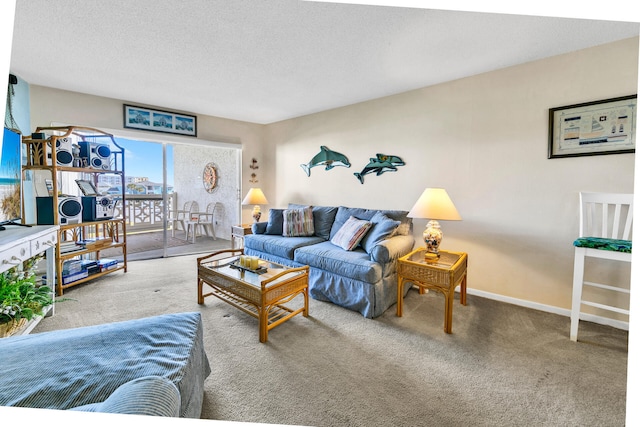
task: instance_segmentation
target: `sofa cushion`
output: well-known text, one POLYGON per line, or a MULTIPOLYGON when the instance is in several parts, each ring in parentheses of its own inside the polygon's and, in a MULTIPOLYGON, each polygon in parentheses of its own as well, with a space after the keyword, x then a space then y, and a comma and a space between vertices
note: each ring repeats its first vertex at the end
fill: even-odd
POLYGON ((129 414, 153 416, 179 417, 180 413, 180 394, 177 388, 170 380, 157 376, 146 376, 132 380, 121 385, 103 402, 74 407, 70 409, 76 411, 110 413, 129 414))
POLYGON ((314 225, 312 208, 308 207, 296 209, 286 209, 283 213, 283 231, 282 235, 286 237, 291 237, 314 236, 314 225))
POLYGON ((203 345, 203 328, 200 312, 167 314, 146 318, 6 338, 0 339, 0 406, 14 406, 63 410, 94 403, 104 402, 121 385, 142 376, 162 376, 175 384, 180 394, 180 417, 200 418, 202 408, 204 379, 212 372, 203 345), (51 365, 51 361, 56 361, 55 369, 43 369, 51 365))
POLYGON ((392 210, 381 210, 357 208, 352 208, 340 206, 337 211, 335 219, 331 229, 330 237, 334 236, 343 224, 347 221, 350 216, 353 216, 360 219, 371 220, 375 214, 379 212, 385 215, 395 221, 400 221, 401 223, 396 231, 397 234, 406 235, 411 234, 411 226, 412 222, 411 218, 407 217, 408 211, 392 210))
MULTIPOLYGON (((331 230, 338 208, 333 206, 313 206, 312 209, 313 214, 315 235, 326 240, 330 239, 331 230)), ((295 204, 291 203, 287 206, 290 208, 302 208, 306 205, 295 204)))
POLYGON ((346 251, 328 241, 323 242, 310 246, 301 247, 295 251, 295 261, 301 264, 309 265, 312 268, 320 269, 357 280, 369 283, 374 283, 382 279, 382 268, 380 264, 371 260, 369 256, 362 249, 358 249, 351 251, 346 251))
POLYGON ((331 239, 331 243, 345 250, 350 251, 357 247, 364 236, 369 230, 371 228, 372 222, 365 220, 361 220, 351 216, 331 239))
POLYGON ((285 259, 294 260, 294 250, 302 247, 315 244, 325 240, 317 236, 299 237, 287 237, 262 234, 252 234, 245 236, 244 246, 255 251, 271 254, 285 259))
POLYGON ((372 225, 370 230, 366 234, 361 241, 361 245, 366 252, 370 253, 374 246, 380 242, 392 236, 393 236, 401 222, 392 220, 384 214, 378 211, 372 218, 371 221, 372 225))
POLYGON ((264 234, 275 235, 283 235, 283 213, 284 209, 270 209, 269 212, 268 221, 266 225, 266 229, 264 234))

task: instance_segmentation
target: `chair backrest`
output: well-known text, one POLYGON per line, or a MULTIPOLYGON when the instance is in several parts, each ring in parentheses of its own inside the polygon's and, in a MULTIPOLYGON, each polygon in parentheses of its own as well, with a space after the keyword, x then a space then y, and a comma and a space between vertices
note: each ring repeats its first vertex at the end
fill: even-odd
POLYGON ((216 215, 218 215, 223 207, 222 203, 218 202, 212 202, 207 205, 206 209, 207 217, 214 225, 216 220, 216 215))
POLYGON ((611 193, 602 193, 580 192, 580 237, 597 237, 613 239, 632 240, 633 200, 633 194, 611 193))
POLYGON ((194 212, 199 212, 199 206, 197 202, 196 201, 192 201, 188 209, 189 215, 190 218, 194 212))
POLYGON ((176 217, 180 220, 186 220, 190 219, 190 215, 193 210, 194 212, 194 210, 193 206, 195 202, 191 200, 184 202, 184 204, 183 209, 178 211, 176 217))

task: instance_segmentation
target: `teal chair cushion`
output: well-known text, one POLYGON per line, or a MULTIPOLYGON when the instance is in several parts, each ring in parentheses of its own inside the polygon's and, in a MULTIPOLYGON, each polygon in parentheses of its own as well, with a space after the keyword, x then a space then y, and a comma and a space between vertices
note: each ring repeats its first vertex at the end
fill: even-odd
POLYGON ((581 247, 619 252, 630 253, 632 252, 632 241, 628 240, 612 239, 593 237, 580 237, 573 242, 574 246, 581 247))

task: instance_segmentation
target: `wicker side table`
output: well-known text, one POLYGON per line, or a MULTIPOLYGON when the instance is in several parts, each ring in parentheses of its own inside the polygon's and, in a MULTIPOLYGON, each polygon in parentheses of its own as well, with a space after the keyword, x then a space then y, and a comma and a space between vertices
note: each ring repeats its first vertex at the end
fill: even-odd
POLYGON ((426 262, 424 254, 426 248, 419 248, 398 260, 398 289, 397 316, 401 317, 403 313, 403 297, 402 292, 404 283, 408 281, 413 283, 419 287, 421 294, 426 289, 433 289, 443 294, 445 298, 444 330, 447 334, 452 332, 452 316, 455 288, 460 284, 460 303, 466 306, 467 253, 461 252, 440 251, 440 259, 436 262, 426 262))

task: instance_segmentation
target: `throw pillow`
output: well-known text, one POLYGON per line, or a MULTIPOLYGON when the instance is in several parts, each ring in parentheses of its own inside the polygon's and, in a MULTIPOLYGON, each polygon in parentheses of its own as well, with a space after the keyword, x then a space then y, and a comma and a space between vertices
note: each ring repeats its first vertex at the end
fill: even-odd
POLYGON ((272 235, 283 235, 283 213, 284 209, 270 209, 269 212, 268 222, 266 228, 265 234, 272 235))
POLYGON ((301 209, 287 209, 283 211, 283 231, 282 235, 286 237, 291 237, 310 236, 314 235, 314 227, 312 207, 309 206, 301 209))
POLYGON ((363 249, 369 254, 375 245, 381 241, 393 236, 401 223, 400 221, 395 221, 378 211, 371 219, 372 226, 368 233, 364 237, 361 242, 363 249))
MULTIPOLYGON (((321 237, 326 240, 329 240, 332 226, 339 207, 323 206, 313 206, 314 228, 314 232, 316 236, 321 237)), ((290 203, 288 206, 289 209, 296 208, 302 208, 307 205, 302 205, 290 203)))
POLYGON ((381 214, 382 213, 392 220, 401 222, 396 231, 396 235, 410 235, 412 232, 412 218, 407 217, 409 211, 391 210, 381 210, 381 214))
POLYGON ((364 236, 371 227, 372 223, 366 220, 361 220, 351 216, 331 239, 331 243, 344 249, 350 251, 356 248, 364 236))

